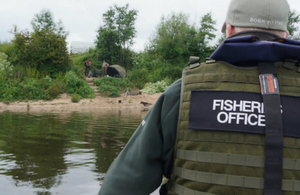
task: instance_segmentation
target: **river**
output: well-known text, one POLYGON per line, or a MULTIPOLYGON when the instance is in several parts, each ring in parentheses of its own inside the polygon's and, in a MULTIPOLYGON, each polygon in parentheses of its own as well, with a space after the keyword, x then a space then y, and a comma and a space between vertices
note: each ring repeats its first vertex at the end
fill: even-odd
POLYGON ((99 190, 105 174, 110 164, 126 143, 146 113, 135 114, 131 114, 127 111, 115 111, 117 112, 85 113, 16 113, 6 112, 0 113, 0 194, 11 195, 19 194, 28 195, 34 194, 41 195, 59 194, 60 195, 95 195, 99 190))

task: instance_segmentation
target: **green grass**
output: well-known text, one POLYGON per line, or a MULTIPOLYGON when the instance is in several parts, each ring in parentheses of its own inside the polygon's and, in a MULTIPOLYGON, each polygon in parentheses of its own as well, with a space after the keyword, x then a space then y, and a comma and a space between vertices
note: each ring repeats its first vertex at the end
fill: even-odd
POLYGON ((116 78, 110 77, 107 77, 103 78, 95 79, 94 82, 95 85, 98 86, 99 91, 101 95, 111 97, 119 97, 121 93, 125 92, 126 90, 132 86, 128 79, 124 78, 116 78))

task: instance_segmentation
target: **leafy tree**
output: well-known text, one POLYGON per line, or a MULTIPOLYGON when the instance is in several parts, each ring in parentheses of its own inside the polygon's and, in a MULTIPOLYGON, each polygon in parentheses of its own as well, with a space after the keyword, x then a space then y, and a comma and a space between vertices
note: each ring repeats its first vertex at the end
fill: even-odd
POLYGON ((40 13, 36 14, 35 15, 31 22, 32 27, 34 31, 39 31, 48 30, 54 32, 58 35, 67 37, 67 33, 64 28, 62 23, 60 20, 56 23, 53 16, 49 10, 42 10, 40 13))
POLYGON ((39 31, 47 29, 55 30, 56 29, 56 25, 53 19, 53 18, 52 14, 48 11, 46 10, 42 10, 41 13, 35 14, 34 18, 32 20, 31 24, 33 29, 39 31))
POLYGON ((300 16, 299 12, 298 14, 295 10, 289 13, 288 22, 288 30, 290 34, 290 38, 295 39, 296 39, 300 40, 300 33, 296 34, 299 28, 300 16))
POLYGON ((206 57, 210 56, 213 51, 214 51, 215 47, 210 46, 209 43, 217 36, 214 34, 216 30, 215 26, 217 22, 212 19, 211 13, 207 13, 201 18, 200 27, 198 31, 199 43, 200 43, 199 47, 200 53, 200 55, 199 55, 201 59, 205 59, 206 57))
POLYGON ((136 31, 134 26, 137 14, 137 10, 130 10, 128 3, 126 6, 122 7, 115 5, 103 14, 104 25, 99 28, 97 37, 96 46, 100 53, 99 57, 111 63, 120 63, 121 65, 128 66, 128 61, 130 56, 127 55, 131 52, 127 52, 133 43, 133 39, 135 35, 136 31))
POLYGON ((4 53, 0 52, 0 77, 7 77, 11 76, 12 71, 13 71, 12 67, 10 63, 7 59, 8 56, 4 53))
POLYGON ((67 34, 62 27, 61 23, 55 23, 51 13, 49 10, 44 10, 40 13, 35 15, 31 23, 32 25, 33 32, 26 31, 20 32, 15 28, 14 33, 14 37, 13 41, 14 50, 11 58, 14 65, 19 66, 27 67, 36 69, 42 73, 45 74, 55 75, 58 72, 64 72, 68 69, 69 63, 69 56, 67 51, 67 47, 66 38, 67 34))
POLYGON ((188 17, 183 14, 173 14, 167 18, 163 17, 160 24, 159 24, 155 38, 152 40, 152 44, 151 48, 157 53, 160 54, 163 59, 171 63, 186 63, 189 57, 193 55, 200 56, 202 60, 209 55, 212 51, 212 47, 208 45, 210 41, 215 38, 214 31, 216 31, 214 26, 215 22, 212 18, 210 12, 201 18, 200 25, 198 28, 188 24, 188 17))
POLYGON ((190 27, 187 22, 188 18, 185 14, 173 14, 166 18, 162 17, 161 21, 157 30, 156 36, 152 42, 152 47, 156 52, 160 54, 163 59, 172 62, 182 62, 182 58, 188 56, 188 49, 191 45, 189 42, 190 38, 194 38, 196 33, 195 29, 191 28, 190 27))
POLYGON ((145 82, 155 82, 167 79, 173 81, 181 77, 182 69, 187 63, 189 56, 195 55, 196 56, 200 56, 202 60, 206 57, 210 55, 215 47, 209 45, 211 40, 215 38, 214 32, 215 30, 215 22, 212 18, 210 13, 203 16, 200 21, 199 26, 193 26, 188 23, 188 16, 181 13, 177 14, 173 14, 167 17, 162 17, 161 21, 158 27, 155 35, 147 49, 142 53, 133 56, 133 69, 128 74, 129 78, 135 83, 137 87, 141 88, 145 82))
POLYGON ((10 42, 0 42, 0 52, 2 52, 9 56, 11 55, 13 48, 13 44, 10 42))
POLYGON ((100 26, 99 32, 98 30, 99 34, 98 38, 97 47, 98 51, 100 60, 105 60, 110 63, 120 63, 120 51, 123 49, 116 43, 119 41, 118 38, 118 34, 116 31, 101 27, 100 26))

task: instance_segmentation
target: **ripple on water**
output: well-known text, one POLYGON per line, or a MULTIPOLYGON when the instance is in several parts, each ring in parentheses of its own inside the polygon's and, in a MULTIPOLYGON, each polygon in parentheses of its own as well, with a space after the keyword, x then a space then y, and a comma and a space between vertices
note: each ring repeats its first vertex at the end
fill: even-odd
POLYGON ((127 142, 129 138, 141 121, 141 116, 135 117, 124 114, 107 114, 87 113, 49 114, 11 113, 0 113, 0 181, 1 187, 0 194, 5 191, 5 195, 22 194, 26 195, 39 194, 77 195, 86 194, 97 194, 105 174, 110 164, 127 142))

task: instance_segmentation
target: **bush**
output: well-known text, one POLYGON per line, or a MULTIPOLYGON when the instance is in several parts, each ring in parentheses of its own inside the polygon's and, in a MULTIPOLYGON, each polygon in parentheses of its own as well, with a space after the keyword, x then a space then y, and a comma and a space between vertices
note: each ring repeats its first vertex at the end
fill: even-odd
POLYGON ((13 69, 12 65, 10 63, 7 59, 8 56, 4 53, 0 52, 0 76, 2 77, 6 76, 4 77, 10 77, 12 75, 13 69))
POLYGON ((143 92, 148 94, 152 94, 164 92, 168 87, 171 83, 171 80, 165 79, 165 80, 154 82, 156 83, 148 83, 146 84, 144 89, 140 90, 143 92))
POLYGON ((63 83, 59 82, 60 81, 57 81, 53 82, 47 90, 48 95, 47 98, 48 99, 53 99, 57 97, 59 95, 64 92, 64 90, 63 83))
POLYGON ((99 91, 102 95, 110 97, 120 97, 120 89, 116 88, 118 87, 112 86, 101 86, 103 87, 99 87, 99 91))
POLYGON ((57 97, 59 95, 65 92, 67 90, 65 89, 64 76, 61 74, 57 74, 55 79, 53 79, 48 76, 47 76, 43 79, 44 85, 45 85, 47 89, 47 93, 48 95, 47 99, 53 99, 57 97))
POLYGON ((0 78, 0 99, 6 101, 12 101, 16 99, 16 95, 18 91, 17 86, 16 88, 17 81, 15 80, 11 80, 0 78))
POLYGON ((66 72, 69 68, 69 63, 70 63, 66 40, 67 34, 63 29, 63 26, 59 23, 56 24, 50 12, 44 9, 40 14, 35 15, 32 22, 32 31, 24 31, 18 32, 16 28, 14 32, 14 38, 12 42, 13 47, 10 58, 11 58, 14 65, 23 66, 33 68, 40 72, 41 74, 48 75, 46 74, 52 75, 58 72, 66 72))
POLYGON ((147 51, 149 52, 140 53, 135 55, 133 59, 134 64, 134 68, 128 73, 128 77, 130 81, 134 83, 136 87, 141 88, 143 88, 146 83, 150 82, 154 83, 161 80, 168 79, 172 81, 174 81, 180 78, 182 74, 182 70, 184 66, 184 65, 179 62, 175 64, 168 62, 160 56, 154 53, 151 53, 151 51, 147 51))
POLYGON ((2 52, 9 56, 12 54, 13 48, 13 44, 10 42, 0 42, 0 52, 2 52))
POLYGON ((133 66, 132 70, 128 72, 128 79, 135 84, 136 87, 140 89, 144 87, 145 83, 149 82, 151 76, 152 70, 156 65, 156 57, 149 55, 151 54, 145 53, 138 53, 133 56, 133 66))
POLYGON ((74 72, 70 71, 66 75, 58 74, 57 73, 56 78, 51 78, 50 76, 46 76, 42 78, 38 78, 41 76, 33 69, 27 69, 28 71, 20 77, 12 78, 0 77, 0 101, 7 101, 38 100, 47 100, 55 98, 62 93, 67 92, 70 94, 76 94, 80 96, 80 98, 94 98, 95 96, 94 91, 84 80, 79 78, 74 72), (24 76, 26 75, 30 75, 32 77, 24 76))
POLYGON ((25 75, 23 76, 30 78, 40 78, 40 74, 38 70, 34 68, 26 67, 25 70, 25 75))
POLYGON ((37 78, 32 78, 26 77, 21 79, 7 78, 0 77, 0 101, 15 101, 20 100, 18 101, 29 100, 47 100, 56 98, 61 93, 65 92, 65 89, 63 81, 60 77, 53 79, 47 76, 41 79, 37 78))
POLYGON ((47 76, 42 79, 42 81, 43 85, 47 88, 49 88, 53 81, 53 79, 47 75, 47 76))
POLYGON ((77 91, 78 94, 83 98, 94 98, 95 96, 94 90, 87 84, 85 82, 84 85, 80 87, 77 91))
POLYGON ((81 96, 81 98, 93 98, 95 97, 94 90, 82 79, 77 76, 75 72, 71 71, 70 71, 66 73, 65 78, 66 87, 67 93, 72 94, 77 94, 81 96))
POLYGON ((140 88, 138 89, 142 89, 144 86, 146 82, 147 84, 149 72, 145 67, 141 68, 137 68, 133 70, 128 73, 128 79, 134 83, 135 87, 140 88))
POLYGON ((100 87, 103 86, 108 85, 118 87, 122 89, 125 89, 131 86, 131 84, 127 78, 119 78, 108 77, 104 78, 96 79, 94 81, 94 84, 100 87))
POLYGON ((164 64, 164 66, 162 66, 156 69, 151 76, 151 81, 154 82, 160 81, 166 79, 170 79, 168 80, 174 81, 180 78, 181 78, 182 74, 183 67, 176 66, 172 66, 172 64, 164 64))
POLYGON ((66 84, 67 92, 68 93, 72 94, 75 93, 78 88, 82 85, 83 85, 81 80, 78 77, 73 71, 68 71, 70 72, 67 72, 65 76, 65 80, 66 84))
POLYGON ((77 103, 79 102, 81 98, 80 95, 76 94, 72 94, 71 99, 72 102, 77 103))
POLYGON ((19 89, 20 93, 18 93, 20 99, 36 100, 43 99, 47 99, 47 95, 44 87, 40 81, 36 79, 31 78, 27 78, 26 80, 20 83, 19 84, 18 91, 19 89))
POLYGON ((48 94, 45 88, 45 87, 40 80, 31 78, 28 78, 24 80, 23 81, 10 79, 2 80, 0 84, 1 85, 0 90, 0 99, 5 101, 26 100, 30 100, 47 99, 48 94))
POLYGON ((126 89, 131 87, 131 84, 128 79, 124 78, 118 78, 106 77, 108 78, 104 78, 96 79, 94 80, 94 84, 98 86, 99 90, 100 93, 105 96, 114 97, 119 97, 121 93, 126 91, 126 89))

